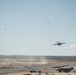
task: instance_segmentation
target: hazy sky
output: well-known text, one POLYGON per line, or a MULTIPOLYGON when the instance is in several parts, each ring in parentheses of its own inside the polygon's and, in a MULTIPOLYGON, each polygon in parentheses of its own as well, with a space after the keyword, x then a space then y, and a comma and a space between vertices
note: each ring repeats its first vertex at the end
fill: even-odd
POLYGON ((0 54, 7 55, 41 55, 76 55, 76 0, 0 0, 0 54), (59 46, 53 46, 52 44, 56 43, 58 41, 65 42, 66 44, 59 46))

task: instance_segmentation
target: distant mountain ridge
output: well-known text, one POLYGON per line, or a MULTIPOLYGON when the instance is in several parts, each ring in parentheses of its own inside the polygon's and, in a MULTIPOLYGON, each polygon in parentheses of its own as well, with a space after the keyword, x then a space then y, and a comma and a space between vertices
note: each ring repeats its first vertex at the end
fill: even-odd
POLYGON ((37 59, 44 58, 48 60, 65 60, 68 61, 66 60, 72 61, 76 61, 76 56, 37 56, 25 55, 0 55, 0 59, 8 58, 17 59, 37 59))

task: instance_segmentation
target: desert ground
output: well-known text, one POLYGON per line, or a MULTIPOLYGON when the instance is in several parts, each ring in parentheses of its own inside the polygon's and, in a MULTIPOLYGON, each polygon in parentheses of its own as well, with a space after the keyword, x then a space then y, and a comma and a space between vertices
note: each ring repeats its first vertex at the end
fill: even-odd
POLYGON ((54 57, 56 56, 0 56, 0 75, 76 75, 76 57, 74 56, 72 57, 70 56, 66 57, 68 56, 62 57, 58 56, 54 57), (67 73, 63 72, 61 72, 55 71, 59 68, 70 68, 71 67, 75 68, 74 69, 67 73), (31 72, 31 71, 35 71, 36 72, 31 72))
MULTIPOLYGON (((22 72, 18 72, 16 73, 12 73, 4 74, 0 74, 1 75, 45 75, 47 74, 43 73, 39 74, 38 73, 34 73, 22 72)), ((46 75, 75 75, 76 75, 76 73, 50 73, 48 74, 46 75)))

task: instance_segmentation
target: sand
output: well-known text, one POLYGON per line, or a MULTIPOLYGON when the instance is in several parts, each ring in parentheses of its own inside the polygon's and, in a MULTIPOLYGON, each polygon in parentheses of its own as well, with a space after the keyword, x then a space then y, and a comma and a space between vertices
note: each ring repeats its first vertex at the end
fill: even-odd
MULTIPOLYGON (((30 66, 38 66, 39 67, 39 66, 42 66, 45 65, 46 67, 38 69, 41 71, 41 73, 36 72, 36 73, 30 73, 29 71, 16 72, 15 73, 13 72, 13 73, 0 74, 0 75, 76 75, 76 69, 75 72, 70 72, 70 73, 63 73, 62 71, 60 74, 59 72, 56 72, 56 68, 55 68, 56 66, 55 65, 57 65, 58 64, 59 65, 59 64, 65 65, 65 64, 70 66, 65 66, 65 67, 73 67, 76 68, 76 61, 71 61, 71 60, 70 61, 66 61, 66 60, 52 60, 52 59, 45 59, 44 57, 38 58, 37 59, 35 57, 31 59, 31 58, 28 58, 28 59, 23 59, 23 58, 21 58, 19 59, 19 58, 6 58, 4 59, 2 58, 2 59, 0 59, 0 71, 2 69, 3 71, 4 69, 16 68, 16 67, 30 67, 30 66), (55 67, 51 67, 51 66, 49 66, 47 67, 46 65, 48 64, 50 64, 52 65, 55 66, 55 67)), ((58 67, 58 66, 57 66, 58 67)), ((64 66, 63 66, 64 67, 64 66)), ((21 70, 21 69, 20 70, 21 70)), ((2 72, 2 71, 1 72, 2 72)))
POLYGON ((49 74, 43 73, 35 73, 23 72, 16 72, 18 73, 13 73, 1 74, 0 75, 76 75, 76 73, 47 73, 49 74))

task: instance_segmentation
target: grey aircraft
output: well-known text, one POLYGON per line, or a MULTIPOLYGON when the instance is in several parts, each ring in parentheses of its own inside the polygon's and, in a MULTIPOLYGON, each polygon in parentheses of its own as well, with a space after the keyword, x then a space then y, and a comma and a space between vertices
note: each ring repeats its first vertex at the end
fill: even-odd
POLYGON ((57 41, 58 42, 52 45, 56 45, 61 46, 63 44, 67 44, 65 43, 64 43, 57 41))

